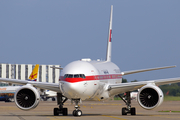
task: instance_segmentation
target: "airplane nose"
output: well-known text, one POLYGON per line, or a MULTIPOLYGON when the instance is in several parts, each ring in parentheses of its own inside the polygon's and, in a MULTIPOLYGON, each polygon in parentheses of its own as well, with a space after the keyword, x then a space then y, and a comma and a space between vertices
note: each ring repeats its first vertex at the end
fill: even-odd
POLYGON ((79 82, 75 83, 65 82, 62 84, 62 89, 65 96, 69 98, 75 98, 73 99, 80 98, 81 98, 84 93, 86 89, 83 84, 84 83, 79 82))

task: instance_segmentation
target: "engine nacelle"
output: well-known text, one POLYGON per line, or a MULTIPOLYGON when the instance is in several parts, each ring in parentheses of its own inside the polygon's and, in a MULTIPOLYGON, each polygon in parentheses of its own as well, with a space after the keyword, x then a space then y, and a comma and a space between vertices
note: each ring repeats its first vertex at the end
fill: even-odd
POLYGON ((23 110, 29 110, 35 108, 36 108, 39 103, 40 99, 40 96, 36 88, 29 84, 24 86, 23 86, 18 89, 15 93, 14 97, 15 103, 17 106, 19 108, 23 110))
POLYGON ((139 90, 138 95, 138 102, 141 107, 148 110, 153 109, 157 107, 162 104, 164 97, 162 90, 158 87, 152 84, 149 84, 144 86, 139 90))

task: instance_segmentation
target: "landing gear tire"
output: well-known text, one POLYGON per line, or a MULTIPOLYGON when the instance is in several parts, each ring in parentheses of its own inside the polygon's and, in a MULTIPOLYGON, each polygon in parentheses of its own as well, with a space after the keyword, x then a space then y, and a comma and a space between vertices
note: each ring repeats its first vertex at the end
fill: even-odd
POLYGON ((74 110, 72 114, 74 115, 72 116, 76 116, 76 110, 74 110))
POLYGON ((133 106, 133 108, 131 108, 131 115, 136 115, 136 110, 133 106))
POLYGON ((126 107, 122 108, 122 115, 127 115, 126 108, 124 108, 126 107))
POLYGON ((82 115, 82 111, 80 110, 74 110, 72 114, 73 114, 73 116, 81 117, 80 116, 82 115))
POLYGON ((77 110, 76 112, 76 116, 80 116, 79 117, 82 115, 82 111, 81 110, 77 110))
POLYGON ((58 108, 54 108, 54 116, 58 116, 59 114, 59 109, 58 108))
POLYGON ((55 101, 55 98, 53 96, 52 101, 55 101))
POLYGON ((67 116, 68 114, 68 109, 66 108, 58 109, 60 108, 54 108, 54 116, 58 116, 60 114, 64 115, 62 116, 67 116))
POLYGON ((64 115, 62 116, 67 116, 68 114, 68 109, 67 108, 63 108, 62 114, 64 115))

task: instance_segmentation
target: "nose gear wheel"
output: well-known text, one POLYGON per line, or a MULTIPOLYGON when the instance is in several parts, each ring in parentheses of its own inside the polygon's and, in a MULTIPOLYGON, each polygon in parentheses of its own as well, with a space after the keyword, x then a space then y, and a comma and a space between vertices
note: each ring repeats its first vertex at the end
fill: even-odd
POLYGON ((75 102, 75 109, 72 114, 74 115, 72 116, 80 117, 82 115, 82 111, 78 109, 80 108, 78 105, 78 104, 80 101, 80 99, 73 99, 71 100, 75 102))

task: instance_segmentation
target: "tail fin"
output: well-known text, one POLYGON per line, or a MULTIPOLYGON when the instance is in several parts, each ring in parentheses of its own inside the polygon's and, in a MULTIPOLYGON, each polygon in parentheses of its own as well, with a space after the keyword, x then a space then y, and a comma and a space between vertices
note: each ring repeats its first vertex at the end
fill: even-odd
POLYGON ((108 42, 107 46, 107 50, 106 61, 111 61, 111 45, 112 31, 112 21, 113 9, 113 5, 111 5, 111 11, 110 16, 109 29, 108 42))
POLYGON ((36 64, 36 65, 33 70, 31 74, 32 75, 30 75, 28 80, 31 81, 37 81, 38 70, 39 68, 39 64, 36 64))

